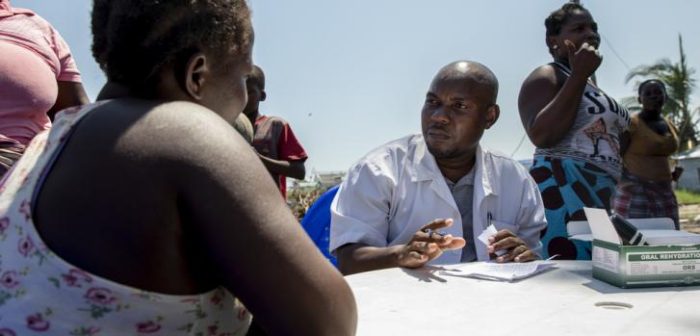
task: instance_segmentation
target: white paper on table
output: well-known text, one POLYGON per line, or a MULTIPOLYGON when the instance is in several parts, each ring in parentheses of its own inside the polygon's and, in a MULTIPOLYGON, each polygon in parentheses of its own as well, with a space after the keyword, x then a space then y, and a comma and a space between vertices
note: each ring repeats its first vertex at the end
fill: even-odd
POLYGON ((463 264, 449 270, 441 271, 441 274, 446 275, 477 278, 481 279, 499 281, 511 281, 518 280, 530 277, 555 267, 556 263, 545 261, 534 261, 525 263, 499 263, 491 262, 463 264))

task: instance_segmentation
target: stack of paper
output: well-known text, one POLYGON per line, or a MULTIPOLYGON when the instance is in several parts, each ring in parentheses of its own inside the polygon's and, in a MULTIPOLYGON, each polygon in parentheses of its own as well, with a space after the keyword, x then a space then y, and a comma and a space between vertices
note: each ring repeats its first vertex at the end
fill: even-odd
POLYGON ((475 278, 498 281, 513 281, 530 277, 554 267, 557 263, 545 261, 534 261, 526 263, 499 263, 491 262, 463 264, 449 270, 442 271, 441 274, 445 275, 475 278))

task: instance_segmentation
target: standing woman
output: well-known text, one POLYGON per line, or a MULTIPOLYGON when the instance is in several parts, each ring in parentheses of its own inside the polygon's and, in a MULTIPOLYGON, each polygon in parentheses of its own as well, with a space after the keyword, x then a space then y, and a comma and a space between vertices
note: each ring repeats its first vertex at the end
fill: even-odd
POLYGON ((617 187, 614 200, 614 211, 624 217, 631 218, 667 217, 673 219, 677 229, 679 225, 679 217, 677 201, 672 186, 672 181, 676 181, 682 173, 682 168, 678 167, 671 171, 669 157, 678 150, 679 142, 677 131, 673 124, 660 115, 667 98, 665 86, 660 80, 651 79, 641 83, 638 89, 638 100, 642 106, 642 111, 632 116, 629 130, 623 134, 622 149, 624 160, 624 168, 621 180, 617 187))
POLYGON ((55 113, 65 108, 89 103, 81 82, 80 74, 67 44, 50 23, 28 9, 12 7, 9 0, 0 0, 0 179, 19 158, 30 141, 40 132, 49 128, 55 113))
POLYGON ((582 207, 589 207, 610 209, 610 201, 621 172, 620 135, 630 125, 628 112, 602 91, 591 78, 603 60, 598 50, 600 39, 597 25, 589 11, 579 4, 568 3, 549 15, 545 21, 546 31, 546 43, 554 62, 541 66, 534 70, 524 82, 519 95, 519 109, 522 122, 530 139, 536 147, 533 165, 530 172, 537 183, 543 198, 548 226, 542 233, 543 257, 558 255, 560 259, 591 259, 591 243, 567 239, 567 223, 572 220, 586 220, 582 207))

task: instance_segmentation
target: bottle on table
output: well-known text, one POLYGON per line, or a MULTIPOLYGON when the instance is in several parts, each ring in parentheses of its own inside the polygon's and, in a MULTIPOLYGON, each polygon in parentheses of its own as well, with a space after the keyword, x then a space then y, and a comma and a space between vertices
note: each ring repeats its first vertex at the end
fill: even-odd
POLYGON ((617 214, 613 214, 609 217, 618 234, 622 241, 622 245, 648 245, 643 235, 639 230, 623 217, 617 214))

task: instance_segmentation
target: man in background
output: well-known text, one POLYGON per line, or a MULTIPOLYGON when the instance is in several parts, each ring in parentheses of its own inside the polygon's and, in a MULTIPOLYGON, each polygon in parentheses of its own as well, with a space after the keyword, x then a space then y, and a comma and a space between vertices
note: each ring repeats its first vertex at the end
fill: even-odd
POLYGON ((246 83, 248 96, 248 102, 243 112, 254 126, 253 145, 263 163, 270 173, 278 186, 282 195, 286 200, 286 176, 302 180, 305 176, 305 162, 308 156, 291 129, 287 121, 279 117, 262 115, 259 111, 259 102, 266 100, 265 83, 265 75, 260 67, 255 66, 246 83))

